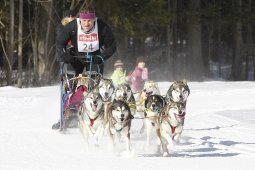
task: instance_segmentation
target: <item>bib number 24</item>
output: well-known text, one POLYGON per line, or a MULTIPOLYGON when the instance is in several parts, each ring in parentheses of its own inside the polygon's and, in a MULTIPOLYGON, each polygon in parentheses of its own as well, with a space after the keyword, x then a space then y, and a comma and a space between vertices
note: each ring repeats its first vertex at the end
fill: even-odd
POLYGON ((93 51, 94 48, 93 47, 92 43, 90 44, 84 44, 84 51, 93 51))

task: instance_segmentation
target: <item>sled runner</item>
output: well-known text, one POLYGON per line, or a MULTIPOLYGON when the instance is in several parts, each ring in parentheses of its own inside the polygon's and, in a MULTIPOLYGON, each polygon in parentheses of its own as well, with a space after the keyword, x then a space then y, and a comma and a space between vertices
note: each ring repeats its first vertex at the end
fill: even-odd
POLYGON ((60 93, 60 119, 59 126, 60 126, 59 130, 63 132, 65 132, 67 128, 73 128, 77 127, 77 112, 82 103, 87 92, 91 91, 97 84, 99 81, 102 75, 100 73, 99 66, 97 70, 98 71, 92 71, 92 57, 94 56, 87 55, 85 56, 75 56, 73 57, 84 62, 84 59, 88 59, 85 61, 89 62, 89 70, 84 69, 82 73, 83 74, 76 75, 74 70, 70 64, 67 64, 63 63, 60 70, 61 74, 60 93))

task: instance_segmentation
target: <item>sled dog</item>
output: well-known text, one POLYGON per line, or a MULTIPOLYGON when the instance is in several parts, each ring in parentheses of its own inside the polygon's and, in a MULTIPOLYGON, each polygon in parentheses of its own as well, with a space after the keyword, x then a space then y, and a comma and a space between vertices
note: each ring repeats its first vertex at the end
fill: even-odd
POLYGON ((122 84, 118 85, 115 91, 115 95, 114 99, 116 100, 120 100, 124 101, 129 105, 131 112, 132 116, 133 115, 137 112, 136 111, 135 99, 132 91, 130 85, 125 83, 126 84, 122 84))
MULTIPOLYGON (((146 126, 147 137, 146 144, 147 149, 151 143, 151 137, 153 128, 154 129, 156 130, 158 136, 159 126, 159 120, 158 122, 159 115, 161 111, 165 105, 165 101, 163 97, 164 96, 158 95, 150 95, 145 101, 145 110, 144 114, 146 126)), ((160 146, 160 138, 158 138, 158 150, 160 146)))
POLYGON ((108 116, 110 106, 111 107, 114 96, 114 94, 115 88, 111 79, 109 79, 101 78, 101 79, 98 86, 100 95, 101 95, 102 99, 104 103, 104 113, 105 125, 106 125, 108 121, 108 116))
POLYGON ((103 105, 103 101, 101 96, 98 91, 98 89, 93 89, 92 91, 87 94, 84 98, 84 101, 78 113, 78 122, 80 130, 82 134, 87 142, 87 143, 89 147, 90 139, 94 139, 95 141, 95 145, 98 145, 98 143, 103 134, 104 130, 104 120, 103 105))
MULTIPOLYGON (((145 106, 145 100, 146 100, 148 96, 153 95, 155 94, 160 95, 160 91, 158 85, 159 84, 153 81, 146 81, 144 85, 144 88, 143 89, 139 94, 136 100, 136 113, 140 113, 138 114, 142 117, 144 116, 145 106)), ((143 121, 143 124, 140 130, 140 133, 143 133, 145 126, 145 121, 143 121)))
POLYGON ((188 86, 186 81, 184 80, 182 81, 176 81, 171 85, 166 94, 166 97, 165 98, 167 103, 174 102, 179 102, 184 103, 185 106, 186 104, 186 102, 188 97, 190 93, 190 90, 188 86))
POLYGON ((98 86, 100 95, 101 95, 103 101, 106 102, 111 102, 113 99, 114 90, 115 90, 112 80, 110 79, 101 78, 101 79, 98 86))
POLYGON ((114 100, 112 106, 110 110, 109 117, 109 134, 111 141, 112 145, 115 146, 116 141, 116 137, 117 139, 119 135, 121 140, 125 139, 126 145, 126 150, 129 151, 130 151, 130 134, 131 122, 133 118, 129 107, 127 103, 121 100, 114 100))
POLYGON ((144 88, 143 89, 139 94, 136 101, 137 111, 138 112, 144 112, 145 109, 144 104, 145 101, 148 96, 153 95, 155 94, 160 95, 160 91, 157 83, 153 81, 146 81, 144 85, 144 88))
POLYGON ((186 111, 184 103, 178 102, 174 102, 169 104, 162 110, 159 120, 160 124, 160 134, 162 145, 163 152, 163 156, 167 156, 169 154, 168 151, 167 145, 169 144, 176 145, 179 141, 183 128, 186 111))

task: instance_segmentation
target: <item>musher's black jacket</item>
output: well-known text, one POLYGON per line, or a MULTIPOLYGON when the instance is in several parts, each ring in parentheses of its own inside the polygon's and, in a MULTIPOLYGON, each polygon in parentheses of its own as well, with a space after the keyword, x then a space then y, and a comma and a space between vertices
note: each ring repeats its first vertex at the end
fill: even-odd
MULTIPOLYGON (((100 55, 102 54, 103 59, 106 60, 113 55, 113 54, 116 50, 116 45, 114 36, 108 25, 101 20, 102 19, 97 19, 98 27, 99 47, 100 49, 92 53, 89 54, 94 55, 100 55)), ((57 37, 57 42, 56 46, 59 58, 60 57, 65 53, 66 49, 65 49, 67 44, 70 39, 74 47, 76 51, 77 55, 81 55, 84 54, 85 56, 85 53, 77 53, 78 52, 77 39, 77 20, 75 19, 66 25, 61 31, 57 37)))

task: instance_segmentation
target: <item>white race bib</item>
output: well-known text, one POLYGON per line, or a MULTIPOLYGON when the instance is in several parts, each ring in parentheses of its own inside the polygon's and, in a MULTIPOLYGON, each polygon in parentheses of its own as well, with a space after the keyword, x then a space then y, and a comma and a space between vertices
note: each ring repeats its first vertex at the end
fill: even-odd
POLYGON ((95 27, 91 32, 87 33, 84 32, 81 27, 80 20, 81 19, 77 18, 77 23, 78 27, 77 32, 77 38, 78 52, 93 52, 99 50, 99 44, 98 33, 98 29, 97 18, 95 22, 95 27))

